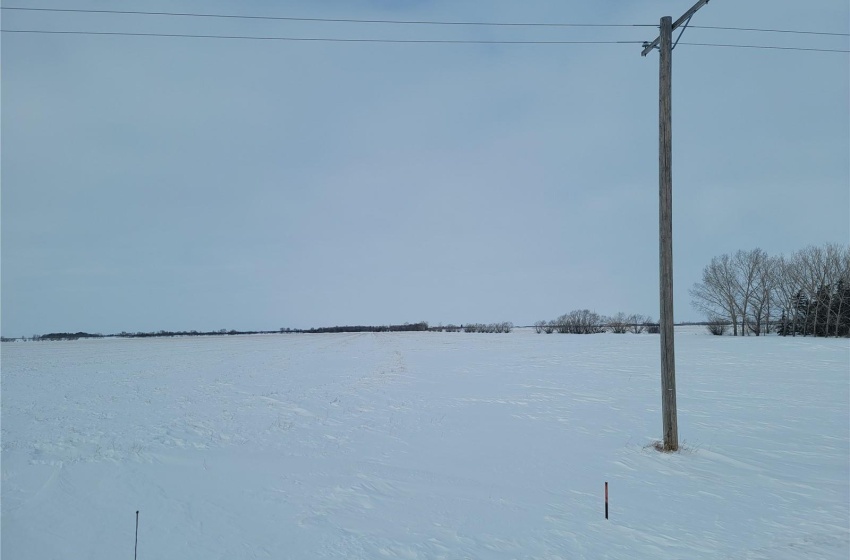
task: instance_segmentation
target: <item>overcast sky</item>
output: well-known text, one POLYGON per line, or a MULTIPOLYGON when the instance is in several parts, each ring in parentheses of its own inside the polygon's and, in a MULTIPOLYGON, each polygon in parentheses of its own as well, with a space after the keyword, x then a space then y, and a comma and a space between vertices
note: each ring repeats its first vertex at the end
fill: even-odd
MULTIPOLYGON (((525 325, 579 308, 658 315, 657 52, 642 59, 640 44, 546 45, 398 44, 266 41, 3 33, 2 38, 2 334, 9 337, 60 331, 118 332, 122 331, 303 328, 344 324, 512 322, 525 325)), ((688 28, 674 54, 673 129, 675 320, 701 320, 687 293, 713 255, 760 247, 772 255, 791 253, 808 245, 850 241, 850 54, 691 46, 688 41, 848 49, 848 37, 739 32, 688 28)), ((336 18, 455 21, 656 24, 662 15, 680 16, 693 0, 608 2, 572 1, 374 1, 132 2, 3 2, 8 5, 336 18)), ((644 41, 658 36, 653 27, 573 28, 393 25, 2 11, 2 28, 335 38, 644 41)), ((699 11, 691 25, 848 32, 850 13, 847 0, 714 0, 699 11)))

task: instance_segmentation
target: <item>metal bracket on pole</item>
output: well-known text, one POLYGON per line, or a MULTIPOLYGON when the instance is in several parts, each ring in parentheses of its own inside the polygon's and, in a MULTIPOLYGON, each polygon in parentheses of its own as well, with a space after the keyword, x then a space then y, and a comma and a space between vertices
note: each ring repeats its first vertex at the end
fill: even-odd
POLYGON ((688 25, 690 21, 692 16, 688 18, 674 43, 673 44, 670 50, 675 49, 675 48, 682 36, 688 25))
MULTIPOLYGON (((709 2, 709 0, 700 0, 672 24, 672 29, 673 31, 690 21, 691 17, 703 6, 709 2)), ((643 42, 643 51, 641 52, 641 56, 645 56, 652 50, 658 47, 660 40, 660 34, 653 42, 643 42)))

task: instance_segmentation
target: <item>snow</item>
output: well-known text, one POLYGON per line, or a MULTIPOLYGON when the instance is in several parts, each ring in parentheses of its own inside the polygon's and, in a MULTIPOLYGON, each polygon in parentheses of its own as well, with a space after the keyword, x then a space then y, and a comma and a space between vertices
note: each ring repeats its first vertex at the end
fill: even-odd
POLYGON ((136 510, 140 513, 138 558, 624 558, 843 559, 850 555, 850 346, 845 339, 712 337, 699 328, 678 328, 676 340, 679 431, 685 450, 665 455, 646 447, 661 434, 659 344, 657 335, 546 335, 520 329, 511 334, 391 333, 84 340, 74 342, 2 343, 2 556, 9 559, 128 558, 133 554, 136 510), (603 482, 610 484, 610 520, 604 520, 603 482))

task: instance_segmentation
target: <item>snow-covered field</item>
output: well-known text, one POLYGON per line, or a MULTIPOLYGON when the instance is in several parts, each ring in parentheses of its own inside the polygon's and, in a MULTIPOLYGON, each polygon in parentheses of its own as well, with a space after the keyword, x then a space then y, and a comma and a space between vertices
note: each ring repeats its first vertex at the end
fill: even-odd
POLYGON ((140 511, 138 559, 291 558, 458 558, 847 559, 850 554, 850 345, 847 340, 712 337, 699 328, 682 328, 676 338, 679 429, 686 451, 665 455, 645 447, 661 434, 659 339, 653 335, 539 335, 524 330, 509 334, 413 333, 294 335, 24 343, 2 344, 2 557, 11 560, 133 558, 136 510, 140 511), (610 483, 610 520, 604 520, 603 482, 610 483))

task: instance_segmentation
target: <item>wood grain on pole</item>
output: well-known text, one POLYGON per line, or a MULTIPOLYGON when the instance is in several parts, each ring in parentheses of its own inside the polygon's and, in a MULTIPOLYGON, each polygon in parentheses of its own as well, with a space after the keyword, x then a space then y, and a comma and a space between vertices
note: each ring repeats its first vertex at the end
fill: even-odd
POLYGON ((661 18, 659 47, 660 53, 659 138, 659 191, 660 195, 659 218, 660 250, 660 323, 663 435, 663 448, 667 451, 677 451, 678 445, 675 370, 673 304, 672 229, 672 127, 671 104, 672 66, 672 17, 666 16, 661 18))

